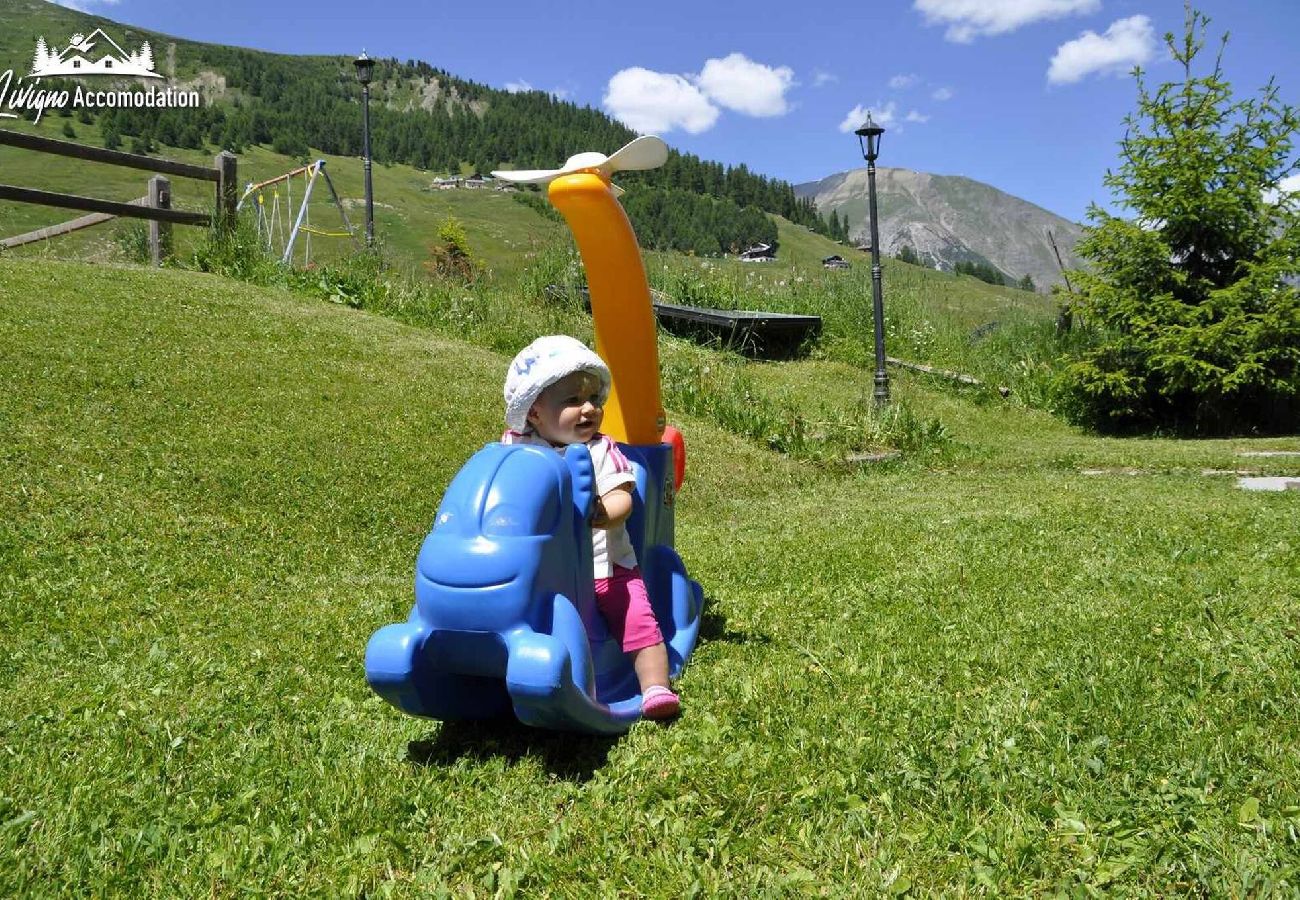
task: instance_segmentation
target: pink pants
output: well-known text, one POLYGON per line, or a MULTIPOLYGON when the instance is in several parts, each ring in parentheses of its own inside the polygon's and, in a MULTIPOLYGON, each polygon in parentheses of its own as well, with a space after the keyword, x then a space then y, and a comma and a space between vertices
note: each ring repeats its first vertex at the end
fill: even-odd
POLYGON ((613 637, 619 641, 626 654, 663 642, 662 634, 657 624, 639 568, 628 569, 615 564, 613 577, 595 579, 595 597, 598 609, 602 614, 613 637))

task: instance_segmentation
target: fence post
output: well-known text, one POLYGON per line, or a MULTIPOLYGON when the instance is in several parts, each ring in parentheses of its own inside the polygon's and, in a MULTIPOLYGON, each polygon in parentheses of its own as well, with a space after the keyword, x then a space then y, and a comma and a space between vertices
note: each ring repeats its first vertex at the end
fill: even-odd
MULTIPOLYGON (((151 220, 149 224, 149 237, 150 259, 153 266, 160 266, 171 250, 172 224, 151 220)), ((171 209, 170 182, 165 176, 155 175, 150 178, 148 184, 148 207, 156 209, 171 209)))
POLYGON ((217 186, 217 225, 219 230, 226 231, 234 227, 238 195, 237 182, 237 157, 228 151, 223 151, 215 157, 215 166, 219 174, 217 186))

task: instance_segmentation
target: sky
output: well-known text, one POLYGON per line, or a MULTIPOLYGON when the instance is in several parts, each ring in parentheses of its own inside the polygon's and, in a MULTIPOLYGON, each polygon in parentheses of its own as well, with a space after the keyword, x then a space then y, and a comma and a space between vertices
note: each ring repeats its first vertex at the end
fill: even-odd
MULTIPOLYGON (((62 4, 180 37, 294 54, 354 54, 422 60, 462 78, 504 90, 539 90, 606 112, 640 132, 658 134, 676 149, 799 184, 865 165, 853 130, 869 111, 885 129, 878 165, 975 178, 1073 220, 1083 221, 1090 202, 1116 208, 1102 178, 1117 162, 1124 117, 1137 107, 1132 67, 1141 63, 1153 85, 1180 77, 1182 68, 1170 59, 1163 35, 1182 32, 1182 0, 828 0, 816 3, 764 0, 736 3, 682 2, 574 4, 501 0, 488 4, 385 0, 381 2, 226 0, 218 4, 159 0, 59 0, 62 4)), ((1211 17, 1203 70, 1211 66, 1221 35, 1229 32, 1222 69, 1238 96, 1252 95, 1274 77, 1283 101, 1300 107, 1300 0, 1199 0, 1197 8, 1211 17)))

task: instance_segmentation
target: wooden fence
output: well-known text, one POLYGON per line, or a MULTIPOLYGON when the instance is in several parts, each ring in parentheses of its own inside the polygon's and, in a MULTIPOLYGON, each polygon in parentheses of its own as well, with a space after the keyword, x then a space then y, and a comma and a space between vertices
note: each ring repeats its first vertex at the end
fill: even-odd
POLYGON ((170 244, 170 229, 173 224, 211 226, 212 214, 171 209, 171 193, 168 175, 214 182, 216 186, 216 207, 219 224, 233 223, 238 195, 236 181, 237 164, 235 155, 225 151, 217 155, 211 168, 96 147, 0 129, 0 144, 24 149, 159 173, 149 178, 147 195, 126 203, 22 187, 0 183, 0 200, 44 205, 93 213, 58 225, 50 226, 0 241, 0 248, 15 247, 69 233, 120 217, 149 219, 149 243, 152 263, 160 264, 170 244))

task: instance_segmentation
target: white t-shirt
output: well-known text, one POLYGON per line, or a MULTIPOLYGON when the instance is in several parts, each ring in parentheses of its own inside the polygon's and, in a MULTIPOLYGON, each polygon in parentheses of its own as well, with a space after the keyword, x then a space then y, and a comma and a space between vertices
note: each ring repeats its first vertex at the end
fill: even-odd
MULTIPOLYGON (((601 496, 622 485, 630 485, 635 489, 635 475, 629 462, 611 438, 601 433, 586 443, 592 458, 597 496, 601 496)), ((614 564, 630 569, 637 565, 637 559, 624 522, 612 528, 592 528, 594 578, 612 578, 614 564)), ((550 443, 534 433, 506 431, 500 440, 504 444, 526 444, 550 448, 550 443)), ((561 453, 564 448, 552 448, 561 453)))

